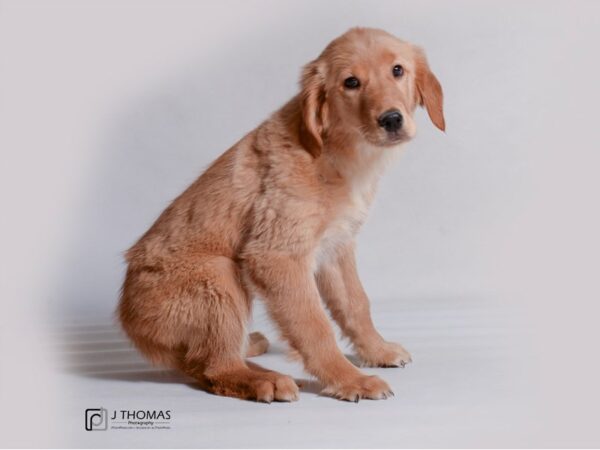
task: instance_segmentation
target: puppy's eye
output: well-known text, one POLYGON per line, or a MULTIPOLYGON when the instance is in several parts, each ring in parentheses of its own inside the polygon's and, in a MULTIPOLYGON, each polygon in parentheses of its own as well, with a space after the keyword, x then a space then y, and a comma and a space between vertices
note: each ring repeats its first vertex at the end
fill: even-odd
POLYGON ((393 71, 393 76, 397 78, 401 77, 404 73, 404 70, 402 66, 400 65, 395 65, 393 68, 392 73, 393 71))
POLYGON ((356 89, 360 86, 360 82, 357 77, 352 76, 344 80, 344 86, 348 89, 356 89))

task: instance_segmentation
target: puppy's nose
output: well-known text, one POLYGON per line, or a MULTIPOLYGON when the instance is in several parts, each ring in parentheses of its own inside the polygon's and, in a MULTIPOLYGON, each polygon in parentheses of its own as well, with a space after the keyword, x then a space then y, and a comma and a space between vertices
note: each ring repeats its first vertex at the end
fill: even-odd
POLYGON ((379 126, 383 127, 387 132, 395 132, 399 130, 402 126, 403 122, 403 115, 396 109, 387 111, 380 116, 379 115, 378 122, 379 126))

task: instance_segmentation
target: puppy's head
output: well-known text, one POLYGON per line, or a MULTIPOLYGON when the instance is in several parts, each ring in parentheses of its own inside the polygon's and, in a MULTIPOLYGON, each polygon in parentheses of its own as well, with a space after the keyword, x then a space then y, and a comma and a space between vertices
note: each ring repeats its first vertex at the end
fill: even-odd
POLYGON ((361 28, 354 28, 333 41, 316 60, 305 66, 301 80, 302 119, 301 136, 305 145, 315 157, 321 153, 325 141, 364 141, 374 146, 383 147, 393 146, 414 137, 416 130, 413 114, 417 105, 425 107, 433 123, 441 130, 445 129, 442 88, 430 69, 424 54, 420 49, 381 30, 361 28))

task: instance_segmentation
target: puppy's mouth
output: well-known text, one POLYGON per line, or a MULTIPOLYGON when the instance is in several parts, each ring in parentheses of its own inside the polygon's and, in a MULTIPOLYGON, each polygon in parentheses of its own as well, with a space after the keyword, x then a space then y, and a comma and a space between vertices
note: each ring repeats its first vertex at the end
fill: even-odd
POLYGON ((410 138, 408 134, 403 129, 398 131, 387 133, 386 142, 387 142, 391 145, 396 145, 396 144, 408 141, 410 138))
POLYGON ((375 137, 367 138, 368 141, 372 144, 379 147, 392 147, 408 141, 412 138, 403 130, 397 130, 399 131, 387 132, 383 135, 379 134, 375 137))

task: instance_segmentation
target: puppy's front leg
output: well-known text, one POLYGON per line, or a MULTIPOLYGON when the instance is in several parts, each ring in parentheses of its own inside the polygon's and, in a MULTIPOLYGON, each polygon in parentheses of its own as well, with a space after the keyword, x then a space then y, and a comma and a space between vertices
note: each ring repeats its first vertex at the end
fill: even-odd
POLYGON ((334 333, 321 302, 316 284, 307 258, 277 255, 263 255, 259 257, 246 260, 249 274, 255 285, 263 292, 269 312, 290 344, 302 357, 306 370, 318 378, 325 386, 324 393, 345 400, 357 401, 361 398, 383 399, 392 394, 388 384, 376 376, 368 376, 364 374, 348 361, 337 346, 334 333))
POLYGON ((389 367, 403 366, 411 360, 410 354, 399 344, 386 342, 376 330, 371 318, 368 298, 363 288, 357 273, 353 245, 349 244, 340 249, 335 260, 330 264, 323 264, 317 273, 316 278, 321 295, 343 332, 352 342, 361 360, 367 365, 389 367))

